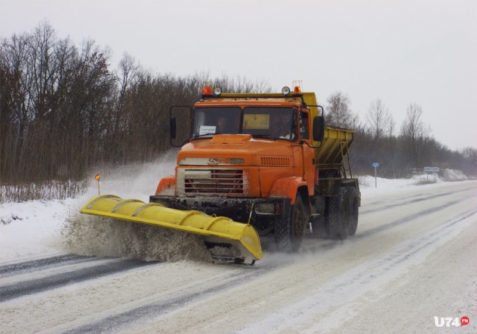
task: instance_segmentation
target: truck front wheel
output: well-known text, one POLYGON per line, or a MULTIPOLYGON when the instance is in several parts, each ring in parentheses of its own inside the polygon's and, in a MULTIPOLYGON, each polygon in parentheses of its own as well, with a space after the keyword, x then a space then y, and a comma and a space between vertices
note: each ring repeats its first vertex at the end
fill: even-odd
POLYGON ((299 248, 303 239, 305 228, 307 223, 307 219, 305 207, 302 198, 298 195, 294 204, 291 208, 290 213, 275 220, 274 229, 274 237, 277 250, 285 252, 296 252, 299 248))

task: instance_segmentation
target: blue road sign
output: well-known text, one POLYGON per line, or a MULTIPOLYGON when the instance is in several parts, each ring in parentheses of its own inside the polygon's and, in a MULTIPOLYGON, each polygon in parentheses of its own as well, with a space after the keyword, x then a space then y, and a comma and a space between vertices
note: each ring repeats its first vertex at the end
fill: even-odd
POLYGON ((372 165, 373 168, 378 168, 380 166, 379 162, 373 162, 372 165))

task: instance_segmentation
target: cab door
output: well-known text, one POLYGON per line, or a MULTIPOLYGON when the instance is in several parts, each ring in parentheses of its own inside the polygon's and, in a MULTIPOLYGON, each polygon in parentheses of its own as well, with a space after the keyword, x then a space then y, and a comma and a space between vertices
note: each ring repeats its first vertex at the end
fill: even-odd
POLYGON ((314 195, 315 178, 316 178, 314 159, 315 155, 315 149, 311 145, 311 123, 309 114, 308 110, 299 110, 299 118, 298 122, 299 128, 299 139, 301 151, 303 171, 303 178, 307 183, 308 191, 309 195, 314 195))

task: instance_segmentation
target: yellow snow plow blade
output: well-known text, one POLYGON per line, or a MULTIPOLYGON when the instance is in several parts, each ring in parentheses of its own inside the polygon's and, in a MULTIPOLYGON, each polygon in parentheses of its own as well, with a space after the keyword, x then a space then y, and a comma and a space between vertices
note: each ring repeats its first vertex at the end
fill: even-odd
POLYGON ((80 213, 106 217, 143 224, 147 224, 170 229, 196 234, 202 236, 206 242, 211 244, 226 245, 236 250, 234 258, 238 259, 254 261, 262 258, 262 253, 260 241, 257 233, 251 225, 237 222, 225 217, 214 217, 198 211, 186 211, 178 210, 166 207, 158 203, 145 203, 139 200, 131 199, 124 200, 117 196, 113 195, 103 195, 92 198, 80 211, 80 213))

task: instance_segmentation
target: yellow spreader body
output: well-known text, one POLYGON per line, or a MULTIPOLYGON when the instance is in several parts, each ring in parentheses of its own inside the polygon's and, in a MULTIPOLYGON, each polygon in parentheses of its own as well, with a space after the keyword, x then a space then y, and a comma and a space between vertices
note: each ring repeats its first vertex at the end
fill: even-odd
MULTIPOLYGON (((186 211, 178 210, 166 207, 158 203, 146 203, 140 200, 132 199, 123 199, 114 195, 102 195, 92 198, 80 211, 81 213, 112 218, 118 220, 128 221, 140 224, 146 224, 168 229, 176 230, 194 234, 201 236, 208 245, 220 245, 232 249, 232 258, 237 261, 249 261, 253 263, 254 261, 262 258, 262 253, 260 241, 258 234, 254 228, 249 224, 236 222, 226 217, 214 217, 198 211, 186 211)), ((215 257, 213 251, 211 256, 215 257)))

